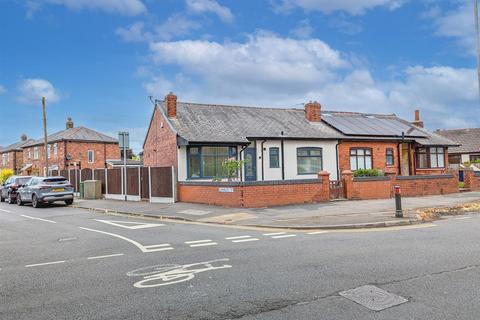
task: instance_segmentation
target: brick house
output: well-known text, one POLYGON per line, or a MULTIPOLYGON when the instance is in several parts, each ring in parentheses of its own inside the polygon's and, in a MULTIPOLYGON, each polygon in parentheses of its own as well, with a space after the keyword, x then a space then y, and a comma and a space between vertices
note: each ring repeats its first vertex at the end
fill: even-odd
POLYGON ((22 146, 34 140, 28 140, 27 135, 23 134, 18 142, 15 143, 0 149, 0 170, 5 169, 10 169, 14 171, 14 174, 18 174, 23 166, 23 151, 22 146))
POLYGON ((448 147, 458 145, 445 138, 424 130, 417 111, 415 121, 411 123, 392 115, 323 111, 317 102, 308 102, 303 109, 264 108, 201 104, 178 102, 176 96, 170 92, 163 101, 156 102, 143 148, 145 166, 172 166, 176 168, 178 181, 210 181, 215 178, 223 178, 222 163, 230 157, 246 161, 238 176, 241 181, 303 180, 317 178, 320 171, 328 171, 331 180, 340 180, 341 171, 376 168, 391 174, 404 175, 436 174, 446 172, 448 165, 448 147))
POLYGON ((453 164, 461 164, 467 162, 472 162, 480 159, 480 128, 466 128, 464 129, 459 129, 445 130, 443 129, 435 131, 435 133, 456 142, 460 146, 449 148, 449 162, 453 164))
MULTIPOLYGON (((93 169, 102 168, 106 168, 107 159, 120 159, 120 154, 118 140, 96 131, 85 127, 75 127, 71 118, 67 118, 66 129, 52 134, 48 136, 48 152, 49 172, 72 169, 78 169, 89 168, 93 169)), ((23 152, 23 161, 24 165, 21 171, 25 174, 40 175, 46 174, 45 161, 45 150, 43 138, 26 143, 22 146, 23 152)))

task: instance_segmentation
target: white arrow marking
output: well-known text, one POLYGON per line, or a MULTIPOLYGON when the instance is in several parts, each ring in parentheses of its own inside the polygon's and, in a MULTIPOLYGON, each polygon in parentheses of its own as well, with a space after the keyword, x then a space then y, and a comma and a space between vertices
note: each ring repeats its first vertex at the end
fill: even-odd
POLYGON ((140 222, 122 221, 113 221, 96 219, 94 220, 96 221, 120 227, 127 229, 134 230, 164 226, 164 224, 144 223, 140 222))

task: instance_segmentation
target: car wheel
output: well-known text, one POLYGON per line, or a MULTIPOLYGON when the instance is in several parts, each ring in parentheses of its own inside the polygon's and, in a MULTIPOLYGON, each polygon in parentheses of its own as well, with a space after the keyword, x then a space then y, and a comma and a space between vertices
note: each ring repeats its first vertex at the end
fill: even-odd
POLYGON ((24 204, 21 198, 20 194, 18 194, 17 197, 16 201, 18 206, 23 206, 24 204))
POLYGON ((38 208, 40 207, 40 203, 37 196, 35 195, 33 195, 32 200, 32 205, 34 208, 38 208))
POLYGON ((72 205, 74 200, 72 199, 68 199, 70 200, 65 200, 65 203, 68 207, 68 205, 72 205))
POLYGON ((13 199, 11 194, 9 192, 7 200, 8 204, 13 204, 14 203, 14 199, 13 199))

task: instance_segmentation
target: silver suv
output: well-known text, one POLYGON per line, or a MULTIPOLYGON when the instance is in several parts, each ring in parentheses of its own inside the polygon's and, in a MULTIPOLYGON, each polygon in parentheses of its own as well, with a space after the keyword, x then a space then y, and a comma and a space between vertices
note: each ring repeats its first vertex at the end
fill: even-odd
POLYGON ((33 207, 37 208, 46 202, 48 204, 59 201, 64 201, 67 206, 73 204, 74 196, 74 191, 73 187, 65 177, 33 177, 21 188, 18 190, 17 203, 20 207, 25 203, 30 203, 31 201, 33 207))

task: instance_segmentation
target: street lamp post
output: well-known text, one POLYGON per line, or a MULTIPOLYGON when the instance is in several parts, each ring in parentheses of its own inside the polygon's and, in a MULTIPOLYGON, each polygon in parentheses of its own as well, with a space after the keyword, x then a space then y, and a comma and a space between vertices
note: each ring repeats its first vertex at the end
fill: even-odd
POLYGON ((45 167, 46 173, 45 173, 48 177, 49 173, 48 152, 48 143, 47 126, 46 107, 46 98, 44 97, 42 97, 42 101, 43 119, 44 134, 45 154, 45 167))

